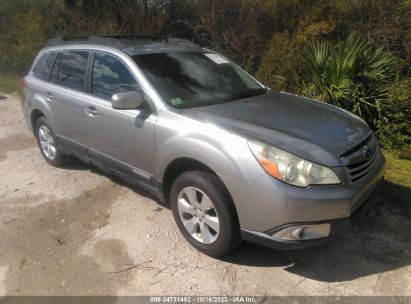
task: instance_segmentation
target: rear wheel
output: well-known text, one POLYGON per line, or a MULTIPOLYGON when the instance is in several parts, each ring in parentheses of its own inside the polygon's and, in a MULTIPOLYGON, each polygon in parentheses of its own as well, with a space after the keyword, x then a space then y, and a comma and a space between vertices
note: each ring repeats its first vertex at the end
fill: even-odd
POLYGON ((42 117, 37 120, 35 131, 36 129, 36 135, 39 147, 42 154, 45 160, 50 164, 57 167, 61 167, 68 163, 69 157, 68 155, 62 154, 58 146, 57 146, 53 132, 46 118, 42 117))
POLYGON ((235 248, 240 243, 240 235, 238 221, 236 212, 230 196, 222 183, 217 176, 206 172, 198 171, 190 171, 182 174, 173 183, 170 195, 170 202, 175 220, 182 234, 192 246, 206 254, 212 256, 221 256, 226 254, 235 248))

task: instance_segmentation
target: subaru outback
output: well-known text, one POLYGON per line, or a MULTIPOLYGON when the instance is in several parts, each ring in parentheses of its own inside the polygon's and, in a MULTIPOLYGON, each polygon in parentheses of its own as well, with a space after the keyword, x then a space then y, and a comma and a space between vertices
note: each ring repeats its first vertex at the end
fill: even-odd
POLYGON ((23 91, 22 109, 28 125, 33 131, 44 159, 53 166, 64 166, 72 156, 145 189, 169 205, 179 230, 192 246, 211 256, 220 256, 228 253, 244 240, 279 249, 296 249, 323 243, 343 233, 349 228, 352 215, 369 200, 383 174, 385 161, 374 135, 368 125, 356 115, 327 104, 267 88, 224 56, 182 39, 139 37, 93 37, 51 39, 39 53, 29 72, 22 81, 23 91))

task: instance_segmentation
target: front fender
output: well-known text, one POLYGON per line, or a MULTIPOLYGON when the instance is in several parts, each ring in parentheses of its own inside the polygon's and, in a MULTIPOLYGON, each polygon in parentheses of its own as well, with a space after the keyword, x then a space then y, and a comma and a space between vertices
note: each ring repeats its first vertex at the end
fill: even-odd
POLYGON ((201 122, 169 112, 165 113, 160 113, 156 128, 156 137, 157 165, 156 175, 161 180, 169 164, 174 160, 180 158, 190 158, 198 161, 207 166, 219 175, 245 181, 251 181, 262 175, 264 171, 255 159, 250 150, 247 143, 247 139, 240 136, 224 130, 216 126, 201 122))

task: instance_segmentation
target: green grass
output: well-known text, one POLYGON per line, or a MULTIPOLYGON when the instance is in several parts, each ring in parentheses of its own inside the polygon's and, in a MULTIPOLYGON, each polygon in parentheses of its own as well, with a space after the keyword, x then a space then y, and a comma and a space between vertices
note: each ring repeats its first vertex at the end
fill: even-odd
POLYGON ((11 93, 19 90, 19 86, 21 79, 21 77, 16 75, 8 74, 0 74, 0 92, 9 93, 11 93))
POLYGON ((394 152, 385 150, 384 153, 387 161, 386 164, 385 179, 390 182, 409 188, 411 188, 411 161, 404 159, 400 159, 394 152))

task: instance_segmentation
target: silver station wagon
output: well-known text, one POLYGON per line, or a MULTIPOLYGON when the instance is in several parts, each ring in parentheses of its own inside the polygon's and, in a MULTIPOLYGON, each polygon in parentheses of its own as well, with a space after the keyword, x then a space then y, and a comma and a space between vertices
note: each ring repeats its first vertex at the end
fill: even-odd
POLYGON ((220 256, 228 253, 244 240, 279 249, 295 249, 323 243, 346 231, 355 212, 368 201, 382 176, 385 161, 374 135, 368 125, 357 116, 327 104, 267 88, 224 56, 182 39, 120 36, 53 39, 40 51, 29 73, 24 77, 22 109, 28 125, 33 131, 44 159, 53 166, 65 166, 72 155, 147 190, 169 205, 179 229, 191 245, 210 256, 220 256))

